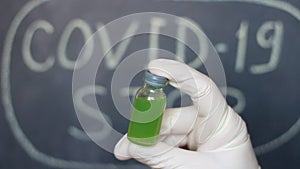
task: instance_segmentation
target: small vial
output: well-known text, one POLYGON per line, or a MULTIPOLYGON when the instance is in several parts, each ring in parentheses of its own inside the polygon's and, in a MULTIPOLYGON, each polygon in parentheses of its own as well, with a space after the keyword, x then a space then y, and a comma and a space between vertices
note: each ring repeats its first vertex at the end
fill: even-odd
POLYGON ((153 74, 146 70, 144 79, 145 83, 137 92, 134 99, 132 113, 127 136, 130 141, 134 143, 139 145, 148 146, 155 145, 157 142, 161 126, 162 118, 166 105, 166 96, 163 89, 167 84, 168 80, 166 78, 159 76, 153 74))

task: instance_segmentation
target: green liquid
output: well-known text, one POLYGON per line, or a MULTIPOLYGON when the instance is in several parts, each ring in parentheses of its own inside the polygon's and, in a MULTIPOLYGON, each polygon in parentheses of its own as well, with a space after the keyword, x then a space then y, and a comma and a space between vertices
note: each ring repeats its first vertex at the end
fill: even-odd
POLYGON ((157 142, 161 126, 163 112, 165 109, 166 103, 166 99, 165 97, 160 99, 154 100, 148 100, 145 98, 136 98, 134 101, 131 119, 128 130, 128 134, 127 136, 130 141, 136 144, 146 146, 150 146, 156 144, 157 142))

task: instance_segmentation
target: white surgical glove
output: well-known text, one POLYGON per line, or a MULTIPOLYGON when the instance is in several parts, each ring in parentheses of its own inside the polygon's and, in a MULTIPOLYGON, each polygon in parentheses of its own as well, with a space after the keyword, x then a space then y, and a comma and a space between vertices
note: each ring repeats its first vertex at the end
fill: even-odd
POLYGON ((148 68, 154 74, 168 78, 170 80, 170 84, 189 95, 193 101, 193 105, 188 107, 175 108, 167 109, 164 113, 162 124, 160 140, 156 145, 148 147, 136 145, 130 142, 125 135, 117 144, 114 151, 116 158, 123 160, 133 158, 153 168, 170 169, 256 169, 260 168, 252 147, 245 123, 237 113, 229 106, 213 81, 205 75, 199 72, 185 64, 173 60, 161 59, 150 61, 148 68), (186 145, 189 150, 183 149, 178 147, 186 145))

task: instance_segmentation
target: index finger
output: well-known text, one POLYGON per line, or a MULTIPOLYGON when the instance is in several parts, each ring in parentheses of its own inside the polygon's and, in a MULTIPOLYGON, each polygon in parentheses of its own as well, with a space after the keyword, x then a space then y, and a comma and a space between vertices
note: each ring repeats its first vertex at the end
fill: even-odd
POLYGON ((206 116, 215 111, 219 108, 225 108, 226 103, 223 96, 213 81, 208 77, 206 75, 199 72, 193 68, 181 62, 173 60, 165 59, 157 59, 151 61, 148 66, 149 71, 154 74, 168 78, 170 80, 170 84, 182 91, 190 96, 200 115, 206 116))

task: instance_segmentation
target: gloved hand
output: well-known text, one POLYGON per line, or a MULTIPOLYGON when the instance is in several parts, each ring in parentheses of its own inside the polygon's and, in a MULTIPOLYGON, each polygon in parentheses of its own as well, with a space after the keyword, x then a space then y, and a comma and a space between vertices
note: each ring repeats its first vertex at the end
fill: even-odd
POLYGON ((175 108, 167 109, 164 113, 162 125, 160 142, 153 146, 147 147, 137 145, 130 142, 125 135, 117 144, 114 151, 116 158, 123 160, 133 158, 153 168, 172 169, 257 169, 259 168, 247 130, 245 123, 241 118, 232 108, 228 106, 224 98, 212 80, 205 75, 199 72, 185 64, 176 61, 164 59, 158 59, 150 62, 148 66, 150 72, 160 76, 166 77, 170 80, 170 84, 189 95, 193 101, 193 105, 188 107, 175 108), (186 145, 189 150, 183 149, 178 147, 186 145))

